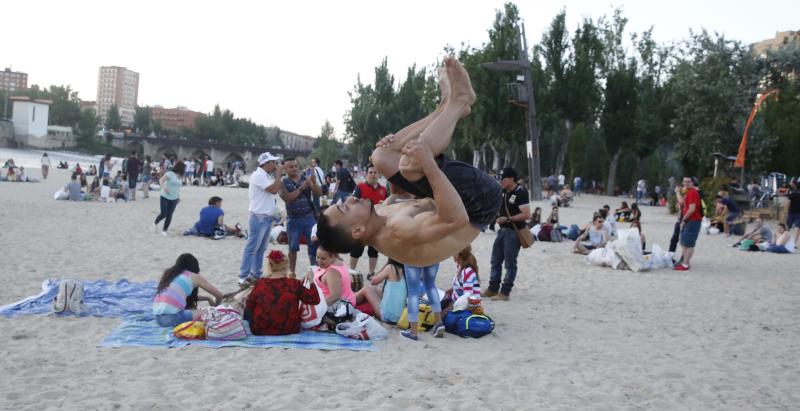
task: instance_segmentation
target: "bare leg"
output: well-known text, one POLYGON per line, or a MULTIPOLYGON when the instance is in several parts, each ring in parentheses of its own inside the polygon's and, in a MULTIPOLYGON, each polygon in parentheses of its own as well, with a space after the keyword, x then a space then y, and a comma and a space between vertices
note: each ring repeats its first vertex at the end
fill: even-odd
MULTIPOLYGON (((444 102, 442 111, 419 136, 419 141, 428 145, 435 157, 439 155, 449 146, 452 139, 452 135, 458 120, 469 114, 471 106, 475 99, 475 94, 472 88, 468 73, 458 61, 453 58, 447 58, 444 62, 451 88, 450 96, 444 102)), ((416 181, 422 178, 423 174, 419 166, 405 156, 401 156, 399 168, 404 178, 409 181, 416 181)))
POLYGON ((363 304, 365 302, 369 303, 373 309, 375 317, 381 318, 380 303, 380 298, 377 294, 376 290, 370 285, 365 285, 356 295, 356 301, 357 305, 363 304))
POLYGON ((296 266, 297 252, 291 252, 290 250, 289 255, 289 261, 290 273, 295 273, 296 271, 296 266))

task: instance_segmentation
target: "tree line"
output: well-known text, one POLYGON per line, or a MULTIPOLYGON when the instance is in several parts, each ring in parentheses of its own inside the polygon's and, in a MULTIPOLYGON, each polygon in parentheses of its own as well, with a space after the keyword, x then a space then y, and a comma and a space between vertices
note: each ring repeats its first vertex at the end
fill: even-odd
MULTIPOLYGON (((557 14, 532 50, 530 61, 539 130, 542 174, 565 174, 599 182, 611 194, 617 187, 626 192, 640 178, 663 185, 668 177, 686 174, 705 176, 713 171, 713 153, 736 154, 748 115, 759 93, 776 88, 781 90, 779 99, 766 101, 750 129, 746 170, 753 175, 773 171, 800 175, 800 163, 792 160, 800 155, 800 84, 796 76, 800 68, 800 48, 788 46, 761 56, 753 55, 747 45, 716 33, 690 31, 688 39, 664 44, 654 41, 652 28, 639 34, 627 31, 627 19, 619 8, 611 16, 585 17, 575 29, 567 27, 565 10, 557 14)), ((498 170, 508 164, 527 174, 525 111, 509 103, 509 90, 514 88, 516 73, 495 72, 481 67, 481 63, 518 58, 520 19, 517 6, 509 2, 497 11, 486 42, 479 46, 444 47, 444 52, 457 55, 470 74, 477 99, 470 116, 459 122, 448 154, 482 168, 498 170)), ((434 66, 408 68, 405 78, 397 80, 390 74, 386 57, 375 69, 373 81, 366 83, 359 77, 350 93, 351 106, 345 116, 345 134, 353 157, 364 163, 376 141, 431 112, 439 101, 434 66)))

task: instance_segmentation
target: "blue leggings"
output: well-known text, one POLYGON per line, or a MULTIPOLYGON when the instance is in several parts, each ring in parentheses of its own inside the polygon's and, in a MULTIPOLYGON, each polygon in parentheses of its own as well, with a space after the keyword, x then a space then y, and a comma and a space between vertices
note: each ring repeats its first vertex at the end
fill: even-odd
POLYGON ((405 275, 405 279, 407 286, 407 304, 408 318, 409 322, 418 323, 419 319, 419 298, 421 294, 423 286, 428 297, 428 300, 433 312, 437 313, 441 312, 441 307, 439 294, 435 282, 436 275, 440 264, 435 264, 427 267, 419 267, 404 265, 405 275))

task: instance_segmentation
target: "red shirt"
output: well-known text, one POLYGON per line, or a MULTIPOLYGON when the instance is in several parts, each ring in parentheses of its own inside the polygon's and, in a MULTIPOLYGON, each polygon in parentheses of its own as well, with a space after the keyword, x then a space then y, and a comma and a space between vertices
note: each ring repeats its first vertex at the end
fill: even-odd
POLYGON ((358 198, 368 199, 375 205, 382 203, 387 197, 387 192, 386 188, 377 183, 375 187, 370 186, 367 182, 363 182, 358 184, 356 189, 353 195, 358 198))
POLYGON ((682 215, 685 217, 688 210, 690 204, 695 204, 695 209, 693 213, 689 217, 686 221, 702 221, 701 207, 702 209, 702 202, 698 190, 694 188, 692 188, 687 191, 685 198, 682 210, 682 215))
POLYGON ((305 288, 300 280, 288 278, 263 278, 257 282, 247 300, 245 308, 246 316, 249 320, 252 333, 256 335, 283 335, 300 333, 300 315, 299 306, 300 302, 308 304, 316 304, 320 303, 319 294, 314 284, 309 288, 305 288))

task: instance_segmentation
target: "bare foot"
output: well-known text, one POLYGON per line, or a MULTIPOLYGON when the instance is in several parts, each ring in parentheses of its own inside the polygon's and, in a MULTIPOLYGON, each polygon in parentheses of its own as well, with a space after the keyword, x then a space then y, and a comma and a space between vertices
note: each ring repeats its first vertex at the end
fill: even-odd
POLYGON ((445 65, 447 70, 452 92, 451 95, 452 101, 457 104, 463 104, 465 108, 462 117, 469 115, 471 111, 470 107, 474 102, 476 98, 469 76, 463 65, 454 58, 449 58, 445 60, 445 65))
POLYGON ((450 97, 451 91, 451 85, 448 76, 446 65, 443 63, 438 69, 438 80, 441 97, 441 105, 450 97))

